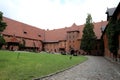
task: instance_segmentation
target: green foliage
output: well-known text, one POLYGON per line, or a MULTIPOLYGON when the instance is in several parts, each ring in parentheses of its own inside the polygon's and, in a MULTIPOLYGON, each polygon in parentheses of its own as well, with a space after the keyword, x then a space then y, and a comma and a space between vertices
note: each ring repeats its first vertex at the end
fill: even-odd
POLYGON ((5 41, 2 35, 1 34, 2 31, 6 28, 7 24, 4 22, 3 21, 2 16, 3 14, 0 10, 0 50, 3 44, 5 44, 5 41))
POLYGON ((84 28, 82 37, 81 42, 81 46, 79 47, 85 51, 90 52, 90 50, 92 50, 94 48, 96 40, 96 38, 95 34, 93 30, 94 26, 92 22, 92 18, 90 14, 89 13, 86 19, 86 23, 84 28))
POLYGON ((115 21, 117 20, 112 20, 108 23, 106 31, 108 37, 108 41, 109 49, 113 54, 117 54, 118 43, 117 39, 118 41, 118 35, 120 31, 120 20, 115 21))
POLYGON ((2 16, 3 14, 0 10, 0 23, 2 20, 2 16))
POLYGON ((0 32, 1 32, 6 28, 7 24, 4 22, 3 21, 2 17, 3 13, 1 11, 0 13, 0 32))
POLYGON ((0 50, 3 44, 5 44, 5 40, 4 40, 3 36, 0 35, 0 50))
POLYGON ((120 19, 116 21, 116 25, 115 30, 117 33, 120 32, 120 19))
POLYGON ((42 52, 40 53, 42 54, 38 54, 34 53, 35 54, 28 52, 30 53, 26 52, 20 52, 4 51, 0 51, 0 79, 3 80, 32 80, 32 78, 35 78, 50 74, 51 73, 64 69, 69 67, 80 63, 86 60, 87 60, 87 58, 83 56, 73 56, 71 61, 69 58, 71 56, 67 55, 66 56, 64 55, 49 54, 42 52), (19 54, 17 53, 21 53, 19 57, 19 59, 18 59, 15 57, 19 54))
POLYGON ((23 39, 21 44, 19 44, 19 48, 22 49, 24 48, 26 43, 24 39, 23 39))

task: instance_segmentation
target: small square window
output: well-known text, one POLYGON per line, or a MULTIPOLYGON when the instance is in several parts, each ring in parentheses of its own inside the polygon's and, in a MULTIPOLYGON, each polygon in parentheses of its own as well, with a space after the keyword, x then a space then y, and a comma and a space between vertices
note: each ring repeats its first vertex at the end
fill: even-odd
POLYGON ((41 37, 41 35, 38 35, 38 37, 41 37))
POLYGON ((26 30, 25 32, 24 30, 24 34, 27 34, 26 30))

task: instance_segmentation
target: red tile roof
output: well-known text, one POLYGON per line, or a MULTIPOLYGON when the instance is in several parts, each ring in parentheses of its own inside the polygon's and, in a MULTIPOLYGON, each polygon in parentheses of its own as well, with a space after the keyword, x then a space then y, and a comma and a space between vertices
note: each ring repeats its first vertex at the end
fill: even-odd
POLYGON ((49 30, 48 29, 45 33, 45 42, 52 42, 50 41, 54 42, 58 42, 60 40, 66 40, 66 34, 67 28, 60 28, 62 29, 49 30))
POLYGON ((100 22, 94 23, 94 31, 97 38, 98 39, 100 39, 102 35, 102 30, 101 32, 102 27, 106 27, 106 26, 108 22, 106 21, 102 21, 100 22))
MULTIPOLYGON (((61 40, 66 40, 67 32, 70 31, 79 31, 80 32, 79 37, 80 40, 82 38, 82 34, 84 33, 82 33, 84 26, 85 25, 76 25, 75 22, 72 26, 64 28, 52 30, 49 30, 45 32, 45 41, 48 42, 55 42, 61 40)), ((102 21, 100 22, 94 23, 94 31, 97 38, 97 39, 101 39, 100 38, 102 34, 101 29, 104 25, 104 28, 107 24, 107 21, 102 21)))
MULTIPOLYGON (((51 30, 47 30, 47 31, 31 26, 17 21, 9 19, 9 18, 4 17, 3 19, 7 24, 8 25, 4 31, 3 34, 12 35, 14 35, 20 37, 32 39, 41 40, 45 42, 57 42, 61 40, 66 40, 68 30, 69 31, 79 31, 80 35, 79 33, 79 39, 83 38, 82 37, 83 32, 82 34, 82 32, 84 27, 84 25, 76 25, 75 22, 72 26, 58 29, 51 30)), ((105 27, 107 23, 107 21, 103 21, 95 23, 94 24, 94 30, 98 40, 99 38, 100 40, 101 34, 102 36, 101 27, 105 26, 103 27, 105 27)), ((33 44, 33 42, 29 42, 31 43, 32 46, 33 44)), ((28 46, 30 46, 29 44, 28 46)))
POLYGON ((3 18, 3 19, 7 24, 8 25, 4 31, 3 30, 3 34, 14 35, 20 37, 32 39, 43 40, 44 40, 44 30, 31 26, 17 21, 4 17, 3 18))

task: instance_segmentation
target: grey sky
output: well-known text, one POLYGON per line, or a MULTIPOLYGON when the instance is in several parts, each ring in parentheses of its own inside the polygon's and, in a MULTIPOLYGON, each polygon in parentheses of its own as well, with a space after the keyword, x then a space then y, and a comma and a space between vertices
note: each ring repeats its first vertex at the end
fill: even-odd
POLYGON ((42 29, 53 29, 65 27, 69 27, 70 26, 74 23, 76 23, 78 25, 84 24, 85 22, 86 16, 87 18, 87 13, 90 13, 92 16, 94 22, 98 22, 102 20, 106 20, 106 16, 105 12, 107 9, 108 8, 116 7, 118 5, 119 1, 120 0, 0 0, 0 11, 2 11, 6 17, 14 19, 18 21, 23 22, 27 24, 32 25, 36 27, 38 27, 42 29))

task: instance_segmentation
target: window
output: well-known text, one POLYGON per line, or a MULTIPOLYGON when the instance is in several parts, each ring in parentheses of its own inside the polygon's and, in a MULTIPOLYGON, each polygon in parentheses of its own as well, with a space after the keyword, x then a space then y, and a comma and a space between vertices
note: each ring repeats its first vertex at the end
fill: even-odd
POLYGON ((24 34, 27 34, 26 30, 25 32, 24 30, 24 34))
POLYGON ((68 42, 71 43, 71 41, 68 42))
POLYGON ((67 39, 69 39, 69 35, 67 35, 67 39))
POLYGON ((74 40, 74 36, 73 34, 73 38, 74 40))
POLYGON ((39 37, 41 37, 40 33, 38 36, 39 37))
POLYGON ((69 34, 69 39, 71 39, 71 36, 69 34))
POLYGON ((73 42, 74 44, 74 41, 73 42))

